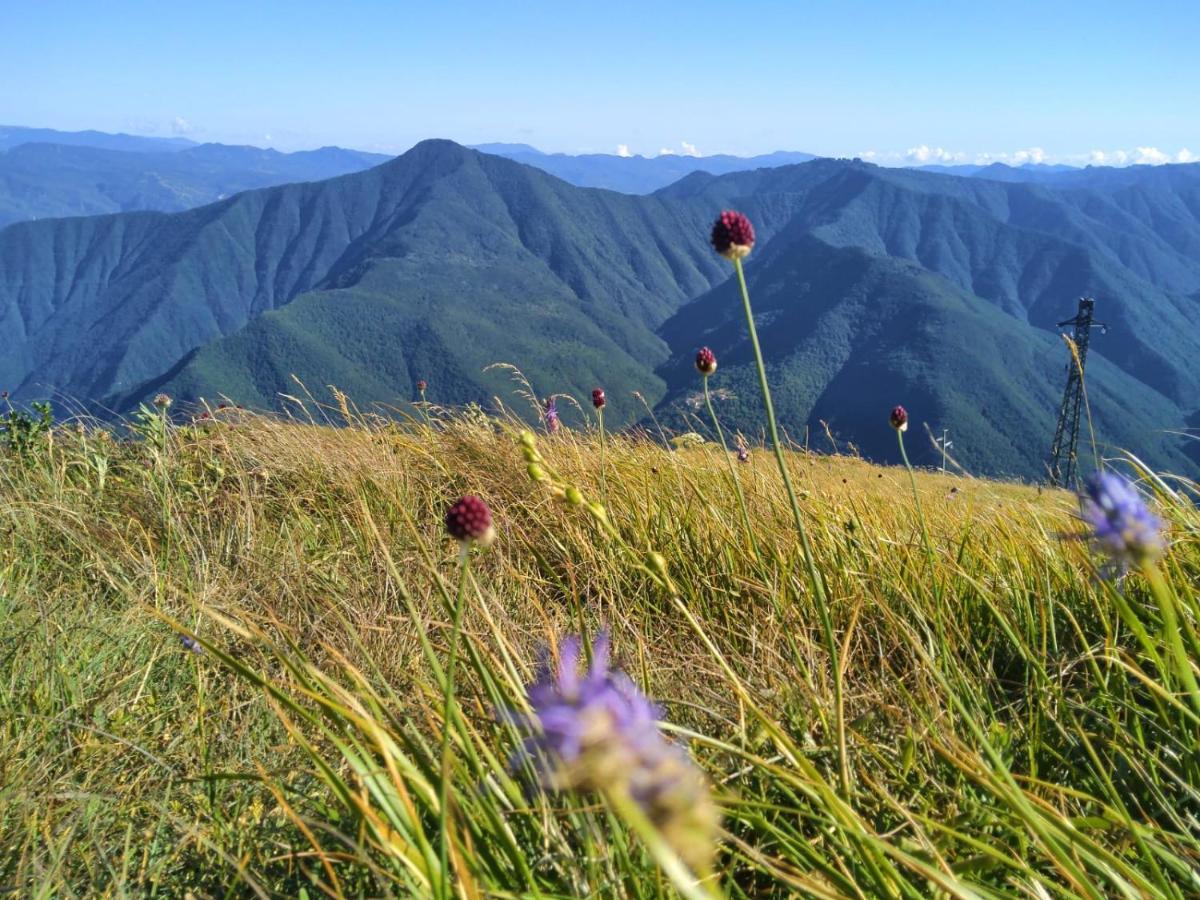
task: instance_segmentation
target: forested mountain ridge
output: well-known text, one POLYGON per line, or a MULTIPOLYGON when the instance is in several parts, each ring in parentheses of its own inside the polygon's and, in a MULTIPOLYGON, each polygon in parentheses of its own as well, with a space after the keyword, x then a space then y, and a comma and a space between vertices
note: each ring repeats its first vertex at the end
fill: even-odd
POLYGON ((1192 465, 1174 431, 1196 414, 1200 298, 1198 167, 1185 166, 1066 187, 956 177, 831 160, 716 176, 698 172, 646 197, 574 187, 539 170, 442 141, 428 141, 381 167, 325 181, 252 191, 174 216, 142 213, 17 224, 0 232, 0 324, 16 341, 0 362, 0 380, 26 397, 57 392, 123 409, 157 391, 270 406, 295 387, 292 375, 315 387, 334 384, 361 402, 405 403, 423 378, 441 403, 511 397, 507 373, 485 368, 496 361, 518 364, 543 394, 607 387, 614 426, 643 416, 634 391, 679 423, 690 418, 698 384, 689 359, 701 342, 718 349, 727 425, 750 430, 760 419, 731 272, 705 242, 712 215, 721 208, 741 208, 755 221, 760 239, 746 266, 782 413, 791 432, 829 424, 837 439, 883 460, 895 455, 877 412, 903 401, 917 421, 954 431, 960 460, 979 471, 1037 476, 1048 443, 1067 358, 1054 323, 1073 314, 1078 295, 1094 295, 1108 334, 1095 334, 1088 382, 1098 437, 1176 470, 1192 465))

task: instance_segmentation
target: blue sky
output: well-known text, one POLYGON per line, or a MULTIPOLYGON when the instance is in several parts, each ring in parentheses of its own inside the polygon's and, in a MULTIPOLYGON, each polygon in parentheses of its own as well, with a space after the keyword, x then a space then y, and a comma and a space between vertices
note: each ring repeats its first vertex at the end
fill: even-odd
POLYGON ((466 143, 514 140, 552 151, 750 153, 787 149, 842 156, 866 155, 881 162, 1180 159, 1182 150, 1200 157, 1200 2, 896 3, 856 0, 840 2, 690 3, 466 2, 226 2, 91 2, 0 0, 0 123, 160 134, 181 133, 193 139, 275 146, 286 151, 330 144, 397 152, 426 137, 447 137, 466 143))

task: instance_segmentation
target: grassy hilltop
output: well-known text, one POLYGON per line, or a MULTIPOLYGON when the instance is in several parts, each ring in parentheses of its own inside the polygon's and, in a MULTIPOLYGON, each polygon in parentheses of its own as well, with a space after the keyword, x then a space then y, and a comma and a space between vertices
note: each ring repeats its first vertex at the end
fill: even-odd
POLYGON ((25 896, 121 895, 418 896, 438 893, 447 865, 461 897, 671 896, 683 851, 596 794, 534 792, 512 764, 520 737, 496 709, 521 709, 541 649, 568 634, 610 630, 614 654, 706 774, 723 819, 712 876, 693 890, 735 896, 1193 896, 1200 887, 1200 717, 1171 641, 1181 634, 1195 675, 1200 516, 1164 482, 1152 481, 1173 545, 1159 568, 1178 602, 1176 631, 1142 575, 1101 581, 1079 533, 1068 493, 930 473, 916 475, 917 506, 906 471, 845 458, 789 453, 839 663, 835 668, 774 459, 761 448, 731 469, 747 497, 748 532, 721 452, 711 443, 671 453, 652 441, 571 431, 536 438, 546 484, 528 477, 516 425, 462 413, 397 427, 361 420, 336 428, 225 411, 198 425, 172 426, 148 415, 137 441, 116 441, 108 432, 61 427, 0 463, 0 888, 25 896), (442 697, 461 562, 441 523, 448 503, 473 492, 495 511, 497 543, 471 551, 449 729, 442 697), (443 817, 442 737, 449 733, 449 816, 443 817), (202 651, 187 650, 179 633, 198 637, 202 651))

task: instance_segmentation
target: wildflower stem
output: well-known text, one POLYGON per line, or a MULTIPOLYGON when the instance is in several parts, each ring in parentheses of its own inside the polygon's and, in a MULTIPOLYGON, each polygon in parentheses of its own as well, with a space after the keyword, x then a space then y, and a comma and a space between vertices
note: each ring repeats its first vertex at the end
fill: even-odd
POLYGON ((774 453, 788 497, 801 544, 817 610, 821 620, 824 640, 830 660, 834 683, 840 780, 843 794, 849 797, 851 784, 845 730, 840 651, 834 636, 824 586, 815 564, 815 560, 779 437, 777 423, 765 369, 765 364, 758 337, 741 258, 735 256, 733 263, 738 279, 751 344, 754 351, 758 376, 774 453))
POLYGON ((661 835, 638 805, 624 789, 614 789, 605 792, 605 797, 622 821, 631 828, 645 844, 658 864, 680 895, 688 900, 711 900, 722 895, 713 887, 698 881, 678 855, 661 835))
POLYGON ((934 552, 923 514, 922 506, 915 478, 915 474, 907 456, 902 430, 896 428, 900 452, 909 477, 910 483, 930 570, 931 577, 936 579, 937 572, 934 552))
POLYGON ((605 440, 604 411, 603 407, 598 407, 596 411, 598 423, 599 441, 599 462, 600 474, 601 502, 607 506, 608 501, 605 468, 605 440))
POLYGON ((452 896, 451 872, 449 865, 451 769, 450 750, 451 721, 455 703, 455 673, 462 615, 470 566, 470 541, 462 541, 460 556, 460 578, 453 612, 452 627, 445 677, 445 690, 442 740, 441 744, 440 815, 440 868, 442 895, 447 900, 452 896))
POLYGON ((724 433, 714 409, 711 400, 708 375, 702 375, 702 380, 706 405, 723 450, 732 483, 737 496, 747 535, 754 553, 756 560, 760 558, 760 551, 754 534, 754 530, 749 517, 747 504, 729 452, 724 433))

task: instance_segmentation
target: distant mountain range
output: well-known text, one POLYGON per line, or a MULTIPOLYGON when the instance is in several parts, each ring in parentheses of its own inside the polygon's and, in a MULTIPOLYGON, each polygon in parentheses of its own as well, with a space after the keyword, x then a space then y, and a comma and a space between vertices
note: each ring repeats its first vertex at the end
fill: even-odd
POLYGON ((728 155, 696 156, 666 154, 654 157, 636 155, 594 154, 569 155, 560 153, 548 154, 525 144, 483 144, 472 148, 483 152, 501 156, 538 168, 577 186, 604 188, 632 194, 647 194, 664 187, 695 171, 718 174, 796 164, 814 159, 813 154, 783 151, 752 157, 740 157, 728 155))
POLYGON ((150 212, 17 223, 0 231, 0 331, 9 343, 0 358, 0 383, 24 399, 57 394, 124 411, 158 391, 270 407, 300 379, 315 390, 333 383, 361 403, 403 404, 415 397, 415 380, 429 380, 431 400, 455 403, 513 397, 506 373, 484 370, 491 362, 517 363, 541 393, 607 388, 614 426, 642 418, 636 390, 669 422, 695 428, 697 379, 690 360, 700 343, 715 347, 722 364, 714 382, 727 426, 756 434, 762 419, 730 267, 707 247, 708 226, 720 208, 741 208, 753 218, 761 237, 746 266, 781 415, 792 436, 825 434, 880 460, 896 460, 886 410, 904 402, 917 425, 912 446, 920 461, 933 461, 919 423, 950 429, 960 461, 975 472, 1037 477, 1048 445, 1068 358, 1053 323, 1073 314, 1078 295, 1091 294, 1110 332, 1094 336, 1087 383, 1097 437, 1172 470, 1196 472, 1195 448, 1169 433, 1195 423, 1200 389, 1200 165, 1074 172, 1065 186, 882 168, 854 161, 823 160, 721 175, 699 172, 646 196, 579 188, 528 165, 442 141, 427 141, 383 165, 329 180, 252 190, 176 215, 150 212))
MULTIPOLYGON (((22 220, 140 210, 179 211, 210 203, 244 190, 292 182, 320 180, 370 168, 390 157, 331 147, 289 154, 256 148, 208 144, 175 144, 168 140, 117 136, 116 149, 77 143, 19 143, 0 153, 0 226, 22 220)), ((0 129, 1 138, 12 129, 0 129)))
POLYGON ((137 136, 120 133, 114 134, 91 130, 75 132, 68 132, 51 129, 0 125, 0 150, 5 150, 22 144, 35 143, 90 147, 125 152, 160 152, 185 149, 196 145, 193 141, 180 137, 169 137, 137 136))

